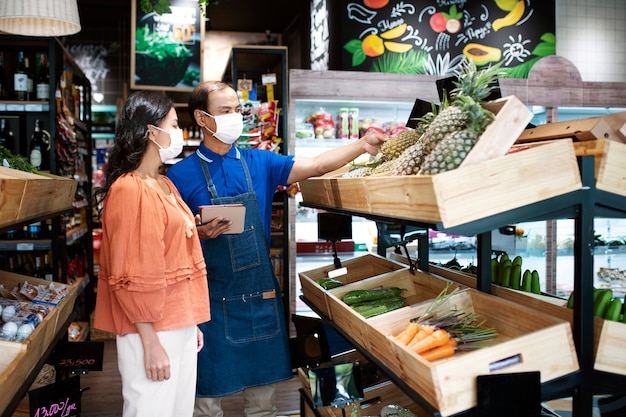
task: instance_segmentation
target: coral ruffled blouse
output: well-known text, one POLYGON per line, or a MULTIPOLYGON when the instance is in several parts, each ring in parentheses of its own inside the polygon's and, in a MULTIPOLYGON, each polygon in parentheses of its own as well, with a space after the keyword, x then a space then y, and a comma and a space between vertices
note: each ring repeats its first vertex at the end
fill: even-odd
POLYGON ((199 239, 194 226, 191 237, 185 235, 185 223, 193 222, 193 215, 170 180, 163 176, 175 198, 157 192, 136 175, 130 173, 122 176, 113 183, 104 201, 102 216, 103 231, 94 322, 94 327, 120 335, 137 332, 134 323, 141 322, 152 322, 156 331, 177 329, 202 323, 210 320, 207 274, 199 239))

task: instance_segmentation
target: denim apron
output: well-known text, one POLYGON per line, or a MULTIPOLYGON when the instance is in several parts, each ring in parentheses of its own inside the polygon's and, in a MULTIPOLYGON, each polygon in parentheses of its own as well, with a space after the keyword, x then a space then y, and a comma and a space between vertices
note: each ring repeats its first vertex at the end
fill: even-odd
POLYGON ((219 197, 206 162, 200 161, 210 195, 212 204, 243 204, 246 208, 244 231, 240 234, 222 234, 216 238, 203 241, 204 256, 207 266, 212 320, 199 326, 204 334, 204 346, 198 357, 197 397, 219 397, 238 392, 248 387, 264 385, 292 378, 287 332, 280 287, 275 276, 252 182, 246 162, 240 158, 246 179, 248 192, 232 197, 219 197))

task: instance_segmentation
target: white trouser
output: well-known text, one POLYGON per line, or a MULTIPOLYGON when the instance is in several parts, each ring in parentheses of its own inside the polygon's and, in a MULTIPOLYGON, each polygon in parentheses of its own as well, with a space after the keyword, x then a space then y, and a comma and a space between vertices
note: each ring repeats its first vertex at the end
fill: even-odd
MULTIPOLYGON (((244 407, 244 416, 249 417, 276 417, 277 412, 274 400, 276 384, 270 384, 268 385, 260 386, 248 388, 243 390, 244 407)), ((223 417, 224 415, 221 406, 221 402, 222 398, 228 399, 228 397, 197 397, 195 403, 194 417, 223 417)))
POLYGON ((144 351, 139 334, 127 334, 116 338, 119 371, 121 375, 124 404, 123 409, 123 417, 191 417, 193 413, 197 370, 197 340, 196 325, 181 329, 157 332, 158 337, 168 356, 170 364, 170 379, 162 381, 153 381, 147 378, 144 363, 144 351))

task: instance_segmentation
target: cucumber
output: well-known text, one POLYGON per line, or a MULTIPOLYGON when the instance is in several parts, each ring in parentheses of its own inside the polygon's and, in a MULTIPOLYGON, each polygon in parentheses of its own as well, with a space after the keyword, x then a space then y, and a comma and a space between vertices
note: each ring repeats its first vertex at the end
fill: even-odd
POLYGON ((569 296, 567 302, 567 308, 572 309, 574 308, 574 291, 572 291, 569 296))
POLYGON ((612 297, 612 291, 609 289, 601 289, 597 297, 594 302, 594 317, 604 318, 608 307, 611 301, 612 297))
POLYGON ((317 284, 321 286, 322 288, 326 290, 334 288, 336 288, 343 285, 344 284, 340 281, 330 278, 322 278, 317 281, 317 284))
POLYGON ((350 306, 359 314, 366 318, 381 314, 398 309, 404 306, 405 301, 404 297, 398 296, 394 296, 377 300, 358 303, 350 306))
POLYGON ((501 286, 509 288, 511 284, 512 265, 510 261, 507 261, 505 265, 503 267, 502 276, 500 284, 501 286))
POLYGON ((521 286, 521 264, 517 264, 513 263, 513 266, 511 272, 511 277, 510 281, 511 283, 510 288, 517 290, 519 290, 521 286))
POLYGON ((615 321, 619 321, 620 314, 622 309, 622 301, 618 298, 612 299, 607 308, 604 317, 607 320, 615 321))
POLYGON ((512 266, 512 261, 508 258, 506 259, 500 263, 499 268, 498 275, 496 283, 500 285, 505 286, 504 279, 505 281, 505 276, 507 273, 506 271, 508 271, 508 277, 510 283, 510 270, 512 266))
POLYGON ((537 294, 541 294, 540 281, 538 271, 534 270, 533 270, 531 274, 531 293, 537 294))
POLYGON ((391 287, 389 288, 384 288, 364 290, 354 290, 350 291, 344 295, 342 299, 345 304, 351 305, 363 302, 379 300, 401 295, 402 289, 395 287, 391 287))
POLYGON ((497 278, 498 266, 498 262, 497 258, 491 258, 491 281, 492 283, 496 283, 497 278))
POLYGON ((521 287, 522 291, 529 292, 531 292, 531 288, 532 274, 530 270, 526 269, 523 274, 522 279, 522 283, 521 287))

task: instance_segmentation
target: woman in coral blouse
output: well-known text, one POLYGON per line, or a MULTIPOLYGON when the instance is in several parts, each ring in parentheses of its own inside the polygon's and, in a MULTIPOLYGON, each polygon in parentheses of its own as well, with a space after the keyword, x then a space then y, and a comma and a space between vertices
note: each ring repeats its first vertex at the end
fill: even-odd
POLYGON ((197 356, 203 345, 203 336, 197 325, 210 320, 206 269, 193 215, 170 180, 159 172, 162 163, 177 156, 182 151, 183 139, 176 112, 170 99, 160 93, 140 91, 131 94, 121 111, 106 170, 105 184, 96 191, 96 199, 102 206, 101 216, 103 232, 100 260, 94 327, 116 334, 118 365, 122 379, 123 417, 159 416, 192 417, 194 404, 197 356))

